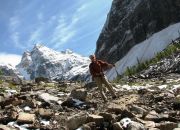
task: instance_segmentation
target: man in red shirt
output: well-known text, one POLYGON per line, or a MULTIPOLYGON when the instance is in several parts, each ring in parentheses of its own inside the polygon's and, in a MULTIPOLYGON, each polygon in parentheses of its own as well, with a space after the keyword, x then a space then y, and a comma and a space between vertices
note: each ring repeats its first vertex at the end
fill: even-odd
POLYGON ((105 84, 106 88, 107 87, 111 94, 114 100, 115 97, 116 99, 116 95, 111 84, 108 81, 108 80, 104 74, 103 71, 111 68, 115 66, 113 65, 103 61, 99 60, 96 59, 95 55, 90 55, 89 57, 91 60, 91 62, 89 66, 89 69, 92 76, 92 79, 95 80, 100 91, 100 93, 105 103, 106 101, 107 103, 107 98, 104 93, 103 91, 103 87, 102 84, 105 84))

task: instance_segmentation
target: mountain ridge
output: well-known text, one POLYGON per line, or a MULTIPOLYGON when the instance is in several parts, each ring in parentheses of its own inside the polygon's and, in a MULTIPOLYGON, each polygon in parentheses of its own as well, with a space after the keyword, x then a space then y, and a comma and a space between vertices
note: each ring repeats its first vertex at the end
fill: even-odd
POLYGON ((64 79, 64 80, 73 78, 75 76, 80 75, 82 76, 80 76, 83 80, 84 74, 85 76, 88 70, 89 59, 87 57, 83 57, 78 54, 74 53, 70 50, 69 50, 58 52, 39 44, 36 44, 32 50, 32 51, 28 52, 30 51, 24 52, 24 53, 22 57, 21 62, 16 66, 20 73, 25 76, 26 79, 33 79, 37 77, 43 77, 51 79, 64 79))

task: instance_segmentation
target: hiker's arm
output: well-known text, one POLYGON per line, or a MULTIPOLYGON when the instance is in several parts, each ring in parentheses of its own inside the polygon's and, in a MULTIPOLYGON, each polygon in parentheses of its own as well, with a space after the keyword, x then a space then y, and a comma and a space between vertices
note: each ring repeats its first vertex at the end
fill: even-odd
POLYGON ((116 65, 110 64, 109 63, 99 60, 100 65, 101 63, 102 68, 109 68, 107 69, 114 67, 116 65))

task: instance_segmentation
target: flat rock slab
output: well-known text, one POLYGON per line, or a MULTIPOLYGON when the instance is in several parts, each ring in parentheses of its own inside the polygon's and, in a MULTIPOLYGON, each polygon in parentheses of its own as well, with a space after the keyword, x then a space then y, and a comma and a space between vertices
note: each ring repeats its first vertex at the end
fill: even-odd
POLYGON ((102 116, 94 115, 89 115, 87 120, 89 121, 87 122, 95 122, 96 124, 97 125, 101 125, 99 124, 103 123, 104 119, 102 116))
POLYGON ((19 123, 24 123, 31 124, 35 122, 36 116, 35 114, 23 113, 24 112, 20 113, 19 114, 17 121, 19 123))
POLYGON ((39 115, 43 118, 45 118, 50 119, 53 114, 53 111, 50 109, 46 109, 40 108, 39 111, 39 115))
POLYGON ((39 98, 43 100, 44 100, 44 101, 49 103, 53 101, 57 102, 59 99, 58 97, 51 95, 48 93, 41 93, 40 95, 39 93, 39 98))
POLYGON ((0 130, 18 130, 13 128, 8 127, 5 125, 0 125, 0 130))

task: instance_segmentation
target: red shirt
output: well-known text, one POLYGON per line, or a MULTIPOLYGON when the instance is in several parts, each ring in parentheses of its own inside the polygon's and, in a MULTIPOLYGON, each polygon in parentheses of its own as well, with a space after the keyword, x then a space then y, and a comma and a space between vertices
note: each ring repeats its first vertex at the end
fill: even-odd
POLYGON ((97 77, 104 76, 104 75, 103 71, 107 69, 108 68, 110 64, 109 64, 106 62, 100 60, 96 60, 92 62, 91 62, 89 66, 89 68, 90 72, 93 77, 97 77))

